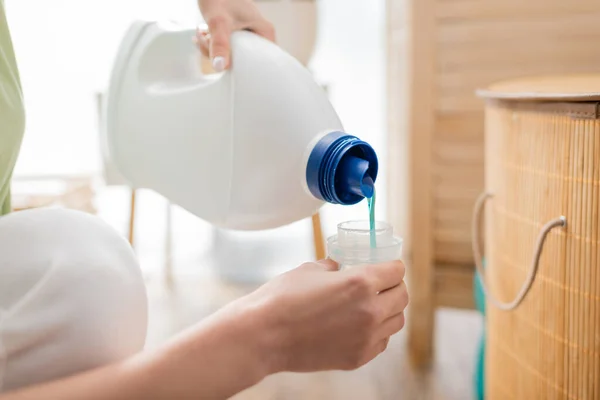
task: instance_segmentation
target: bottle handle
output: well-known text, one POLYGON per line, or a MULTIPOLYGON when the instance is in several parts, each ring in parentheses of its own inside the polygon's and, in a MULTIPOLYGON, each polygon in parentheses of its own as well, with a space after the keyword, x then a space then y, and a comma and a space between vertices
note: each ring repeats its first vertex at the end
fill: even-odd
POLYGON ((139 29, 140 44, 132 47, 139 47, 139 54, 133 54, 129 60, 131 69, 136 72, 137 78, 143 87, 156 93, 169 93, 193 90, 219 80, 223 73, 208 73, 202 69, 202 55, 193 39, 196 30, 168 22, 151 22, 145 24, 141 23, 139 29))
POLYGON ((513 300, 509 302, 503 302, 497 299, 486 284, 486 275, 482 263, 482 259, 479 240, 479 228, 482 211, 487 201, 493 197, 493 194, 484 191, 478 198, 474 207, 472 223, 472 247, 476 269, 476 273, 480 276, 481 286, 486 299, 500 310, 508 311, 513 310, 519 306, 528 293, 535 279, 545 240, 550 231, 556 227, 567 227, 567 222, 566 217, 562 216, 550 221, 543 226, 537 239, 533 255, 527 277, 513 300))

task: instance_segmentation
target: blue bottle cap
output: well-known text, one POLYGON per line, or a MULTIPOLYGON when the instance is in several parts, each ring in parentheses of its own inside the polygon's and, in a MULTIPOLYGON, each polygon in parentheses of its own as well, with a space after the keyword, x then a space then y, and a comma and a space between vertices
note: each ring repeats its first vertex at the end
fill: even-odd
POLYGON ((373 196, 378 169, 378 160, 375 152, 370 145, 354 136, 339 132, 331 132, 323 137, 314 147, 309 157, 306 172, 307 185, 312 194, 317 198, 333 204, 351 205, 359 202, 364 198, 369 198, 373 196))

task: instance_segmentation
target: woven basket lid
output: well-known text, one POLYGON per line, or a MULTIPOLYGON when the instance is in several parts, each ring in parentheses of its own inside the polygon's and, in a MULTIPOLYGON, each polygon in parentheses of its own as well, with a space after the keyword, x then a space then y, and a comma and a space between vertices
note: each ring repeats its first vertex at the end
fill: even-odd
POLYGON ((477 95, 484 98, 489 99, 524 101, 559 101, 563 102, 568 101, 582 102, 595 101, 600 101, 600 73, 598 74, 554 75, 527 77, 503 81, 492 84, 485 89, 477 90, 477 95))

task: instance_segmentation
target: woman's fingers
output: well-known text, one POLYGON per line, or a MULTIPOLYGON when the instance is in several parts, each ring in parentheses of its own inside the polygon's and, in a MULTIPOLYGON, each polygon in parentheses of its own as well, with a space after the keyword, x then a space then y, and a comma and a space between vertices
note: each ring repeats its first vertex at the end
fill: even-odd
POLYGON ((245 0, 230 0, 224 1, 198 0, 201 13, 208 26, 209 37, 202 37, 201 33, 197 39, 198 46, 203 53, 211 58, 214 71, 220 72, 230 67, 231 62, 230 47, 230 37, 233 31, 248 30, 275 42, 275 30, 273 25, 263 17, 258 7, 253 1, 245 0), (205 44, 201 39, 206 39, 205 44))
POLYGON ((390 337, 398 332, 404 327, 405 323, 405 319, 404 312, 402 312, 389 318, 383 322, 378 332, 377 337, 383 340, 390 337))
POLYGON ((338 271, 339 269, 339 264, 334 261, 331 259, 327 258, 327 259, 320 260, 315 263, 327 271, 338 271))
POLYGON ((405 273, 404 265, 400 260, 391 262, 369 265, 362 267, 349 270, 348 273, 353 274, 364 274, 371 284, 372 289, 375 293, 382 292, 388 289, 398 286, 403 281, 405 273))
POLYGON ((361 366, 369 362, 375 358, 386 350, 389 343, 389 337, 387 337, 379 341, 374 345, 370 347, 365 356, 364 361, 363 359, 359 366, 361 366))
POLYGON ((210 57, 209 42, 209 36, 208 32, 204 31, 197 30, 195 38, 195 42, 203 55, 206 57, 210 57))
POLYGON ((229 18, 222 16, 217 16, 208 20, 209 33, 210 31, 209 51, 210 57, 212 61, 212 65, 215 71, 220 72, 229 67, 230 59, 230 36, 232 32, 232 24, 229 18))
POLYGON ((377 297, 378 308, 381 310, 381 321, 385 320, 404 311, 409 302, 409 297, 405 282, 403 281, 397 286, 379 293, 377 297))

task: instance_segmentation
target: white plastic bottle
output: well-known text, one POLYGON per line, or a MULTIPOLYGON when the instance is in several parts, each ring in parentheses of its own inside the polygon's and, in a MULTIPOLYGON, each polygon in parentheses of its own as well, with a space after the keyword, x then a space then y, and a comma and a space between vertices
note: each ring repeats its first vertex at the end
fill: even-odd
POLYGON ((394 236, 392 226, 384 222, 379 221, 375 223, 375 229, 371 232, 369 221, 350 221, 344 222, 338 225, 337 234, 330 237, 327 242, 328 257, 340 264, 340 269, 345 269, 353 267, 357 267, 369 264, 377 264, 401 259, 403 240, 394 236), (371 235, 376 235, 373 239, 371 235))
POLYGON ((232 67, 224 73, 203 76, 199 64, 199 52, 192 40, 194 30, 170 24, 138 21, 128 32, 119 50, 111 78, 106 104, 105 141, 111 158, 121 173, 134 187, 152 189, 201 218, 219 227, 240 230, 254 230, 275 228, 311 216, 326 202, 349 205, 371 196, 378 171, 377 155, 369 144, 343 132, 342 124, 323 91, 299 62, 274 44, 250 32, 235 32, 231 39, 232 67))

